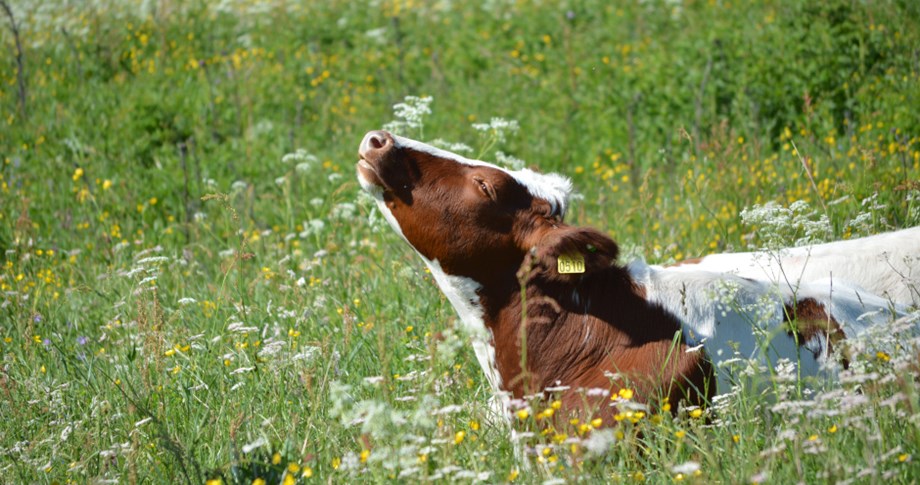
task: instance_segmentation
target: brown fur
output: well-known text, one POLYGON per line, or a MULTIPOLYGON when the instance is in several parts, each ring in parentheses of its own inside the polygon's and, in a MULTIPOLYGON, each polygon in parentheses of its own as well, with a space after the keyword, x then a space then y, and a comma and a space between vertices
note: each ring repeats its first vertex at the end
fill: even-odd
MULTIPOLYGON (((837 321, 825 311, 821 304, 811 298, 807 298, 786 305, 784 312, 784 322, 787 326, 787 333, 795 338, 801 347, 817 338, 824 337, 827 344, 827 352, 831 353, 846 338, 843 330, 837 321)), ((848 368, 848 361, 844 358, 842 363, 844 368, 848 368)))

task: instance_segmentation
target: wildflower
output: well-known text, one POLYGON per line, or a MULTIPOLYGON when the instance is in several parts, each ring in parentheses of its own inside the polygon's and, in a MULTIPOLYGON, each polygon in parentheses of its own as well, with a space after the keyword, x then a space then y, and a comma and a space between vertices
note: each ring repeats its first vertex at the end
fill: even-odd
POLYGON ((275 452, 272 458, 272 464, 276 465, 280 463, 281 459, 281 456, 279 452, 275 452))
POLYGON ((526 409, 522 409, 517 412, 517 416, 520 420, 524 420, 528 418, 530 414, 529 413, 528 409, 524 408, 526 409))
POLYGON ((102 184, 102 189, 104 190, 108 190, 110 189, 112 185, 112 181, 108 179, 105 179, 102 184))
POLYGON ((72 176, 73 181, 75 182, 81 179, 84 174, 84 170, 82 168, 78 167, 79 168, 76 168, 72 176))
POLYGON ((891 359, 890 355, 882 351, 878 351, 876 354, 876 359, 883 362, 887 362, 891 359))
POLYGON ((454 443, 454 444, 458 445, 464 441, 466 434, 464 431, 459 431, 455 434, 454 443))
POLYGON ((266 485, 266 481, 264 479, 260 478, 257 478, 252 481, 252 485, 266 485))
POLYGON ((692 410, 691 410, 689 414, 690 417, 695 419, 701 417, 703 413, 703 412, 701 408, 696 408, 692 410))
POLYGON ((383 128, 388 131, 400 133, 404 133, 405 129, 417 129, 421 130, 423 126, 423 118, 431 113, 430 105, 433 100, 430 96, 424 97, 410 96, 406 96, 403 103, 398 103, 393 106, 394 115, 398 120, 385 124, 383 128))
POLYGON ((302 471, 302 477, 306 478, 310 478, 313 476, 313 472, 312 468, 308 467, 304 467, 302 471))
POLYGON ((691 475, 695 473, 700 470, 700 464, 693 461, 689 461, 672 467, 671 472, 680 475, 691 475))
POLYGON ((222 479, 218 477, 219 478, 213 478, 206 481, 206 485, 222 485, 222 479))
POLYGON ((681 439, 685 437, 686 433, 686 432, 682 430, 677 430, 679 431, 675 431, 674 434, 676 438, 681 439))
POLYGON ((332 459, 331 465, 334 470, 338 470, 341 465, 341 459, 340 457, 336 457, 332 459))
POLYGON ((592 427, 596 428, 600 428, 603 424, 603 420, 600 418, 596 418, 591 421, 591 423, 592 427))
POLYGON ((837 429, 838 429, 836 424, 828 428, 828 433, 832 433, 830 434, 836 433, 837 429))
POLYGON ((360 458, 360 462, 362 463, 366 463, 367 459, 368 459, 371 451, 366 449, 361 451, 360 458))
POLYGON ((910 461, 911 455, 907 453, 903 453, 898 456, 898 462, 903 463, 910 461))
POLYGON ((480 427, 479 423, 477 421, 473 420, 474 421, 470 421, 469 426, 473 431, 478 431, 480 427))

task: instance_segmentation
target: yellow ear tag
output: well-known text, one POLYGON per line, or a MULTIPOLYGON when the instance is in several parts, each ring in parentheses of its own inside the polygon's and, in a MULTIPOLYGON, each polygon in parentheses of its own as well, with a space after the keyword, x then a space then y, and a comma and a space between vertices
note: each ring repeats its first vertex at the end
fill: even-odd
POLYGON ((557 262, 557 269, 560 274, 579 274, 585 272, 585 261, 583 255, 579 254, 563 254, 558 257, 557 262))

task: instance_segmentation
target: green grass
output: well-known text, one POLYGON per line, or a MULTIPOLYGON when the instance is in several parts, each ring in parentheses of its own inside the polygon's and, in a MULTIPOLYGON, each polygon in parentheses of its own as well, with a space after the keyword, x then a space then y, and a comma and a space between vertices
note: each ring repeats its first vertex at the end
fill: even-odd
MULTIPOLYGON (((15 41, 9 17, 0 17, 0 326, 0 482, 147 482, 283 480, 284 472, 305 482, 465 480, 540 482, 550 479, 624 481, 913 483, 920 480, 920 400, 915 349, 862 348, 854 360, 855 378, 812 395, 778 385, 745 392, 701 417, 632 416, 613 432, 623 435, 599 455, 588 453, 581 423, 543 435, 536 418, 550 403, 537 404, 515 426, 536 433, 516 440, 537 454, 520 457, 507 424, 489 420, 488 387, 448 304, 415 256, 359 195, 353 167, 362 134, 393 120, 392 106, 408 95, 432 95, 432 113, 408 136, 465 143, 492 161, 499 150, 542 170, 568 174, 584 198, 575 202, 569 221, 606 229, 621 244, 655 263, 760 244, 767 229, 742 224, 740 210, 760 204, 806 201, 814 215, 828 215, 830 240, 920 224, 920 49, 920 9, 908 1, 609 2, 488 2, 484 5, 388 0, 372 2, 235 1, 217 2, 13 2, 23 51, 25 98, 19 96, 15 41), (521 128, 502 142, 471 127, 497 117, 516 120, 521 128)), ((781 235, 793 242, 801 228, 792 226, 781 235)))

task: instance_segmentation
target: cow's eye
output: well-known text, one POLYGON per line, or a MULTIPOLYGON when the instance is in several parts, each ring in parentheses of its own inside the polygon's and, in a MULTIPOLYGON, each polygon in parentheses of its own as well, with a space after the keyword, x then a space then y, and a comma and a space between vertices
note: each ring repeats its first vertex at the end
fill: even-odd
POLYGON ((482 194, 491 199, 494 200, 496 199, 496 195, 494 189, 491 184, 484 179, 480 177, 474 177, 474 181, 477 185, 482 194))

